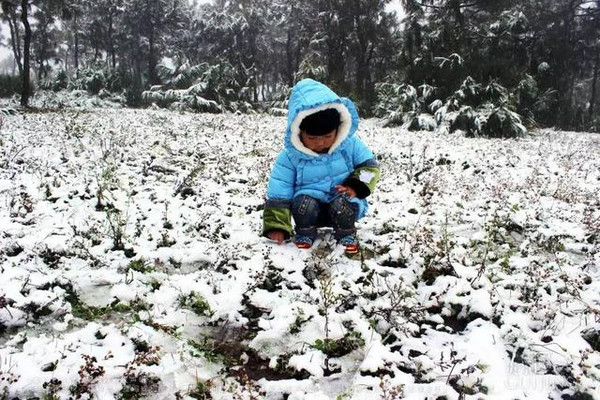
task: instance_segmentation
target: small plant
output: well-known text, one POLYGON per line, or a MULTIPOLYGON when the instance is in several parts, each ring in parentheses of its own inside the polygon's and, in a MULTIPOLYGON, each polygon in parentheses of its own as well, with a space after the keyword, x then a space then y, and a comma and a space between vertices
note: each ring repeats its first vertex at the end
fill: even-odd
POLYGON ((233 398, 237 400, 256 400, 263 399, 265 395, 264 389, 263 391, 260 386, 248 377, 248 375, 244 373, 239 379, 241 384, 233 394, 233 398))
POLYGON ((213 385, 211 380, 202 381, 204 380, 197 379, 196 386, 187 393, 188 396, 194 399, 201 400, 207 400, 212 399, 212 396, 210 390, 213 385))
POLYGON ((320 299, 320 304, 319 313, 324 316, 325 320, 324 333, 325 331, 325 341, 328 341, 329 337, 330 310, 343 303, 346 296, 336 293, 334 289, 334 282, 331 276, 324 274, 318 276, 320 299))
POLYGON ((208 362, 214 363, 218 361, 221 356, 214 347, 214 344, 211 344, 208 337, 202 337, 202 343, 191 339, 187 342, 191 347, 190 354, 195 357, 200 356, 204 357, 208 362))
POLYGON ((290 334, 295 334, 300 332, 302 325, 309 321, 314 317, 312 315, 306 318, 306 316, 303 309, 299 307, 296 314, 296 318, 293 323, 289 326, 288 330, 290 334))
POLYGON ((60 400, 58 394, 62 389, 62 383, 58 378, 53 378, 43 383, 42 387, 45 391, 43 398, 43 400, 60 400))
POLYGON ((120 210, 112 208, 106 211, 107 220, 109 227, 109 233, 112 240, 113 244, 112 250, 125 250, 124 241, 124 231, 125 221, 123 218, 120 210))
POLYGON ((40 304, 33 301, 27 302, 22 306, 18 307, 33 318, 33 320, 37 320, 41 318, 52 314, 52 309, 48 306, 57 299, 56 298, 45 304, 40 304))
POLYGON ((394 400, 402 398, 404 395, 404 385, 393 385, 387 380, 381 379, 379 385, 380 390, 381 388, 382 394, 382 400, 394 400))
POLYGON ((190 309, 192 311, 196 314, 202 316, 212 316, 213 314, 210 305, 203 296, 192 291, 188 295, 180 297, 179 301, 179 305, 184 308, 190 309))
POLYGON ((136 370, 133 366, 129 366, 124 374, 124 382, 120 392, 119 393, 119 399, 126 400, 136 400, 145 397, 152 397, 151 394, 158 392, 161 380, 160 377, 150 373, 136 370))
POLYGON ((162 232, 161 237, 157 244, 157 248, 164 247, 170 247, 176 244, 176 240, 172 239, 169 235, 168 231, 166 230, 162 232))
POLYGON ((91 391, 97 380, 105 374, 105 370, 103 366, 97 365, 97 358, 85 354, 81 356, 84 360, 84 364, 80 368, 78 372, 79 378, 78 382, 70 388, 70 392, 77 400, 85 397, 90 398, 94 397, 91 391))
POLYGON ((104 315, 109 311, 109 307, 97 307, 89 306, 80 300, 79 296, 70 283, 65 289, 65 300, 71 304, 71 312, 74 317, 83 319, 91 321, 99 318, 104 315))
POLYGON ((140 259, 130 261, 126 269, 128 271, 134 271, 145 274, 148 273, 153 272, 154 270, 153 266, 144 259, 140 257, 140 259))
POLYGON ((121 390, 119 393, 119 399, 129 400, 138 399, 142 397, 153 397, 150 395, 158 391, 161 380, 157 375, 143 371, 139 369, 144 366, 158 366, 162 358, 160 346, 150 346, 145 340, 132 339, 134 346, 135 354, 135 358, 125 365, 124 382, 121 390))
POLYGON ((167 202, 165 202, 165 207, 163 219, 163 228, 166 229, 171 229, 173 228, 173 224, 169 221, 168 216, 168 209, 169 203, 167 202))
POLYGON ((447 213, 438 238, 435 238, 433 231, 427 227, 423 227, 417 238, 417 246, 424 259, 424 269, 421 275, 421 279, 428 285, 432 285, 438 276, 458 276, 452 264, 451 252, 454 247, 454 241, 448 231, 449 222, 447 213))
POLYGON ((71 306, 71 312, 74 317, 86 320, 91 321, 101 318, 112 312, 124 313, 134 311, 132 312, 148 311, 152 306, 141 299, 137 298, 129 303, 124 303, 117 299, 107 306, 100 307, 90 306, 84 303, 80 298, 78 294, 74 289, 70 283, 65 288, 65 299, 71 306))
MULTIPOLYGON (((114 208, 114 207, 107 197, 110 195, 110 187, 118 185, 115 175, 117 168, 111 163, 105 163, 103 167, 100 177, 97 177, 97 185, 96 196, 97 198, 96 211, 105 211, 114 208)), ((105 152, 104 148, 102 151, 105 152)))
POLYGON ((133 338, 132 341, 134 345, 134 350, 136 355, 135 358, 132 362, 136 365, 144 365, 149 366, 158 365, 161 360, 161 353, 160 355, 161 347, 159 346, 150 346, 146 341, 133 338))
POLYGON ((9 389, 11 385, 17 382, 20 378, 20 376, 10 372, 11 367, 6 371, 0 371, 0 400, 9 400, 9 389))
POLYGON ((341 357, 355 350, 364 346, 365 342, 360 333, 351 329, 345 336, 340 339, 323 339, 325 340, 317 339, 314 344, 314 348, 321 351, 329 357, 341 357))
POLYGON ((151 289, 151 292, 154 292, 160 289, 162 285, 162 283, 156 279, 154 278, 152 278, 148 283, 151 289))
POLYGON ((281 289, 281 284, 283 280, 282 276, 280 271, 275 268, 270 262, 261 272, 260 277, 258 277, 259 282, 257 287, 270 292, 274 292, 281 289))
POLYGON ((404 331, 408 328, 407 323, 418 323, 424 318, 424 307, 420 305, 415 292, 412 288, 401 280, 392 284, 387 276, 384 280, 383 296, 387 301, 381 306, 376 307, 372 312, 373 315, 383 319, 386 323, 385 325, 400 331, 404 331))

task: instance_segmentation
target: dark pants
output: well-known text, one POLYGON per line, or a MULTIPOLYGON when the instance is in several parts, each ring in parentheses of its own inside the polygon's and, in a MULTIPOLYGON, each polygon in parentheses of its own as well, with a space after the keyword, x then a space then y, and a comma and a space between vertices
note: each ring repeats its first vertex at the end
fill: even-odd
POLYGON ((341 196, 337 197, 330 203, 321 203, 316 199, 306 195, 300 195, 293 200, 292 205, 292 213, 296 226, 296 234, 308 236, 314 240, 316 236, 318 227, 332 226, 334 230, 334 236, 337 241, 346 235, 355 234, 355 224, 358 212, 358 205, 350 202, 346 196, 341 196))

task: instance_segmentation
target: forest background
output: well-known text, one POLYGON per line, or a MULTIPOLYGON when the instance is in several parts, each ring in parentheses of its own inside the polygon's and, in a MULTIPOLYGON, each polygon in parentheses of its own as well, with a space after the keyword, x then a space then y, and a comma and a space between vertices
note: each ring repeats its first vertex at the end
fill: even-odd
POLYGON ((402 12, 397 13, 389 0, 219 0, 201 4, 184 0, 2 0, 0 38, 15 60, 0 76, 0 97, 11 97, 27 107, 33 94, 64 91, 81 91, 131 107, 152 105, 209 112, 234 111, 284 113, 290 86, 306 76, 325 82, 336 91, 355 100, 362 115, 384 117, 389 125, 405 124, 412 130, 436 130, 446 121, 450 132, 459 129, 473 135, 517 136, 534 127, 554 127, 565 130, 599 131, 600 127, 597 86, 600 63, 600 0, 401 0, 402 12))

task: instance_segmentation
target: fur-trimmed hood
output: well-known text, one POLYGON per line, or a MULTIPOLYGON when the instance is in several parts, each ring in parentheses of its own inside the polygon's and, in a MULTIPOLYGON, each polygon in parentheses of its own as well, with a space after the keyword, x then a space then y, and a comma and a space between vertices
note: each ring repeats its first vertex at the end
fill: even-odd
POLYGON ((356 108, 351 100, 345 98, 341 98, 324 84, 311 79, 303 79, 294 86, 289 101, 288 120, 286 133, 285 144, 286 149, 295 153, 303 158, 310 158, 323 156, 305 147, 300 140, 300 123, 307 116, 322 110, 332 108, 336 109, 340 114, 340 122, 337 138, 327 154, 332 154, 344 144, 348 138, 355 134, 358 128, 359 118, 356 108))

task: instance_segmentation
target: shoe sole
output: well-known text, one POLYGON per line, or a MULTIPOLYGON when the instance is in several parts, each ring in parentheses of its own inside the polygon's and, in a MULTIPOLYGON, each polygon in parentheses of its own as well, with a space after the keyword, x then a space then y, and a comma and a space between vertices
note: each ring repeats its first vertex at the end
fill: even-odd
POLYGON ((357 254, 359 251, 359 249, 357 245, 351 245, 345 247, 345 253, 348 254, 357 254))

